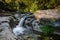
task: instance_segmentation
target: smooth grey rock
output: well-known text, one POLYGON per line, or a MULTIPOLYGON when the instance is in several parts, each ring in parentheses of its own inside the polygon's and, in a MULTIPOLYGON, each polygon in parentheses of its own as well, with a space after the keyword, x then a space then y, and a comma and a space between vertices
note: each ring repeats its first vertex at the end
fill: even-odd
POLYGON ((0 40, 17 40, 14 38, 16 38, 12 32, 9 24, 9 17, 0 17, 0 40))

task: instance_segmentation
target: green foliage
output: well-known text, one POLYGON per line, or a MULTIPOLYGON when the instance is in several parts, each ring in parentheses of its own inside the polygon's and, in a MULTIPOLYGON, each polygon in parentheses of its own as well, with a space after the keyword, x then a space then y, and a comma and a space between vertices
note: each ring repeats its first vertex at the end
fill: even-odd
MULTIPOLYGON (((34 12, 35 11, 39 9, 50 9, 54 8, 59 5, 60 5, 60 0, 1 0, 2 2, 6 4, 6 2, 9 6, 10 8, 11 6, 11 9, 19 10, 20 9, 24 11, 34 12)), ((7 6, 8 5, 4 6, 7 7, 7 6)))
POLYGON ((43 35, 47 35, 45 36, 53 34, 55 30, 55 27, 50 25, 45 25, 47 26, 43 26, 39 28, 43 31, 43 35))
POLYGON ((33 12, 39 9, 39 10, 42 9, 52 9, 59 5, 60 5, 60 1, 58 0, 26 0, 22 2, 28 6, 23 10, 27 11, 25 10, 32 12, 33 12))
POLYGON ((23 9, 26 13, 26 11, 33 12, 38 9, 37 4, 37 0, 21 0, 21 2, 22 2, 26 5, 25 9, 23 9))
POLYGON ((59 2, 58 3, 59 0, 58 1, 54 0, 40 0, 38 3, 38 7, 41 9, 49 9, 54 8, 58 5, 60 4, 58 4, 59 2), (40 4, 42 5, 39 5, 40 4))
POLYGON ((31 4, 30 11, 31 12, 33 12, 37 10, 38 9, 36 0, 35 2, 31 4))

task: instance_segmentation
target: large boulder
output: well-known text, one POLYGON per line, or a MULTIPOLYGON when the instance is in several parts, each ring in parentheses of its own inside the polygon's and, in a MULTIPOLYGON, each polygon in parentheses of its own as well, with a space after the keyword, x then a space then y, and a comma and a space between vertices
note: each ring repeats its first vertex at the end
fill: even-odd
POLYGON ((56 9, 51 9, 47 10, 38 10, 33 14, 40 15, 40 18, 60 18, 60 10, 56 9))
POLYGON ((9 17, 0 17, 0 40, 17 40, 14 38, 16 38, 13 34, 10 27, 9 22, 9 17))
POLYGON ((39 20, 41 24, 42 23, 44 25, 46 24, 46 22, 48 22, 47 24, 50 24, 50 21, 52 22, 51 24, 53 25, 52 23, 53 23, 54 20, 54 25, 56 26, 56 31, 55 34, 59 34, 60 35, 60 31, 59 30, 60 30, 60 20, 59 19, 60 19, 60 10, 57 9, 48 9, 48 10, 38 10, 34 14, 37 19, 41 19, 39 20), (48 19, 50 19, 48 20, 48 19), (49 21, 49 20, 51 20, 49 21), (45 20, 46 19, 46 20, 45 20))

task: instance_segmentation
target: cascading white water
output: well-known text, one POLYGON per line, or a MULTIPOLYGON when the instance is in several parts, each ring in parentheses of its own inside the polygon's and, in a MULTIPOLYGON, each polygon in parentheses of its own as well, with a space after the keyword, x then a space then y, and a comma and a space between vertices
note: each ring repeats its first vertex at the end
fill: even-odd
MULTIPOLYGON (((17 26, 15 28, 13 28, 13 32, 17 36, 24 34, 24 31, 27 31, 29 33, 33 31, 29 29, 32 29, 29 25, 27 28, 25 28, 23 27, 23 24, 25 20, 25 18, 29 18, 33 16, 25 16, 21 18, 17 26)), ((28 20, 28 19, 27 20, 28 20)), ((31 20, 30 20, 31 21, 31 20)), ((28 21, 27 22, 28 22, 28 21)), ((34 22, 35 23, 35 22, 34 22)), ((33 25, 34 25, 34 24, 33 25)))
POLYGON ((25 21, 26 16, 22 17, 24 18, 21 18, 20 22, 18 24, 19 27, 22 27, 23 25, 24 19, 25 21))
POLYGON ((14 29, 13 27, 13 32, 16 36, 21 35, 27 33, 25 32, 23 31, 32 32, 32 30, 35 30, 42 32, 39 28, 39 26, 36 20, 31 18, 33 17, 29 15, 30 16, 25 16, 21 18, 18 24, 14 29), (26 24, 25 23, 26 28, 23 27, 23 26, 24 20, 26 24), (31 26, 28 24, 33 24, 31 26), (27 19, 26 20, 26 18, 27 18, 27 19), (32 22, 32 20, 33 20, 33 21, 32 22), (34 29, 32 29, 32 28, 33 28, 34 29))
POLYGON ((13 29, 13 33, 17 36, 24 34, 24 32, 26 29, 22 27, 23 22, 26 17, 25 17, 21 18, 21 19, 18 25, 14 28, 13 29))

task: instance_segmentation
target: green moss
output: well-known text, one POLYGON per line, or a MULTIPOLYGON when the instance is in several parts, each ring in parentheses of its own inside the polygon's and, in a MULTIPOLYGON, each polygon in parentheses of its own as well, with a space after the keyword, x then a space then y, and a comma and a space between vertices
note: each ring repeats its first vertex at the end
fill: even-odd
POLYGON ((55 30, 55 27, 50 25, 45 25, 47 26, 43 26, 39 28, 43 31, 43 35, 47 35, 45 36, 53 34, 55 30))

